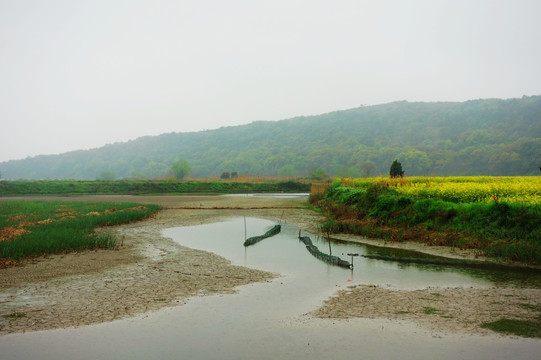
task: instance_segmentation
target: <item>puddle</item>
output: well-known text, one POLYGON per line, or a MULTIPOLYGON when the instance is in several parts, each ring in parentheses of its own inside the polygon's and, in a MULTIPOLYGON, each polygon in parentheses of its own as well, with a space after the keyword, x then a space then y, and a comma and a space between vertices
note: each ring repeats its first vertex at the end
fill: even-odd
MULTIPOLYGON (((394 359, 482 359, 507 358, 536 359, 541 344, 538 340, 528 339, 504 338, 499 336, 439 335, 406 322, 393 322, 385 320, 354 319, 343 321, 313 319, 302 315, 313 310, 337 290, 351 284, 381 284, 402 289, 416 289, 431 286, 462 286, 487 287, 499 280, 477 273, 473 275, 466 270, 444 267, 408 265, 389 262, 356 258, 352 270, 329 265, 313 257, 298 239, 298 227, 282 222, 282 232, 247 248, 243 246, 245 237, 260 235, 276 223, 269 220, 246 218, 246 235, 243 218, 236 218, 222 223, 167 229, 163 233, 183 245, 216 253, 230 260, 235 264, 279 273, 280 277, 266 283, 259 283, 240 287, 237 294, 208 296, 190 298, 184 305, 165 309, 128 319, 73 329, 64 329, 2 336, 0 342, 3 357, 29 359, 92 359, 103 358, 126 359, 325 359, 333 358, 394 359)), ((368 253, 378 250, 357 244, 334 242, 331 246, 333 254, 349 261, 348 252, 368 253)), ((326 253, 328 242, 309 234, 302 234, 311 236, 313 243, 326 253)))

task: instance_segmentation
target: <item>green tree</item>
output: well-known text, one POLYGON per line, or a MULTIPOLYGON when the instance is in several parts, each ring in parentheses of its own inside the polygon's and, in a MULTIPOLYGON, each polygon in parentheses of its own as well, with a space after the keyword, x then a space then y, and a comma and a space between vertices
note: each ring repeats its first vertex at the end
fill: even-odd
POLYGON ((390 168, 390 176, 391 178, 402 177, 404 174, 401 163, 396 160, 394 160, 390 168))
POLYGON ((173 174, 176 178, 181 180, 188 176, 191 171, 191 168, 188 161, 183 159, 179 159, 172 164, 171 167, 173 174))

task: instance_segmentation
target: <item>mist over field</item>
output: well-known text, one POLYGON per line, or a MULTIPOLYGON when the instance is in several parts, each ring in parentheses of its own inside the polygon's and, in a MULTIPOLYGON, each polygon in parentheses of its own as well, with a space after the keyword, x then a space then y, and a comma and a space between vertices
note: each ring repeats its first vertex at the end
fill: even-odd
POLYGON ((172 173, 172 164, 179 159, 186 160, 191 169, 190 177, 219 176, 225 172, 257 176, 307 176, 317 169, 321 169, 330 175, 356 177, 387 175, 392 161, 398 158, 407 176, 420 175, 538 175, 541 162, 541 96, 504 99, 475 100, 458 103, 445 102, 427 103, 396 102, 374 106, 366 106, 309 117, 300 117, 279 121, 259 121, 250 124, 189 133, 168 133, 157 136, 146 136, 127 142, 111 144, 97 149, 72 151, 59 155, 43 155, 22 160, 0 163, 0 170, 4 179, 95 179, 107 173, 108 179, 137 179, 165 177, 172 173))

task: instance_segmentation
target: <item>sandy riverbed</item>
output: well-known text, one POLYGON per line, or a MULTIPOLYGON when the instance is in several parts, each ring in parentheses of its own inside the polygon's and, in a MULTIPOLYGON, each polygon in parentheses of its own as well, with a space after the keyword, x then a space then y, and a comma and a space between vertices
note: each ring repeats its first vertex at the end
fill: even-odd
MULTIPOLYGON (((265 197, 179 196, 134 197, 130 196, 94 196, 90 197, 48 198, 57 200, 130 201, 161 204, 167 208, 154 217, 141 222, 101 229, 114 232, 124 241, 120 250, 104 250, 52 256, 31 262, 24 266, 0 270, 0 334, 77 326, 110 321, 169 306, 180 305, 189 297, 196 295, 233 292, 238 285, 267 281, 279 275, 232 265, 226 260, 216 255, 180 246, 170 239, 161 236, 161 231, 167 227, 203 224, 242 215, 273 219, 283 219, 307 231, 316 232, 321 215, 303 208, 303 199, 295 198, 278 199, 265 197), (210 209, 214 207, 232 207, 241 209, 210 209), (199 209, 174 209, 180 207, 199 207, 199 209)), ((497 320, 502 317, 528 319, 538 315, 533 308, 540 305, 541 290, 509 288, 478 289, 458 288, 401 291, 378 286, 362 285, 339 292, 311 314, 316 317, 344 319, 356 317, 407 320, 440 332, 481 333, 490 332, 479 327, 482 322, 497 320)), ((436 249, 437 253, 457 257, 472 258, 475 254, 443 248, 436 249)), ((361 238, 348 238, 357 241, 361 238)))

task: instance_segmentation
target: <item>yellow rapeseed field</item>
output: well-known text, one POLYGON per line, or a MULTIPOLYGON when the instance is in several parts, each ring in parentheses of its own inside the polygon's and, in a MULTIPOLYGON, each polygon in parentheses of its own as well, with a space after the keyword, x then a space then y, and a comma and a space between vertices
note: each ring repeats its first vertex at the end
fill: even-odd
POLYGON ((346 179, 339 180, 346 186, 365 187, 373 183, 380 183, 385 186, 391 187, 400 193, 413 197, 430 198, 439 198, 445 201, 459 202, 463 203, 496 201, 513 203, 534 204, 541 203, 541 176, 516 177, 463 176, 465 177, 421 177, 399 178, 392 179, 388 178, 346 179))

